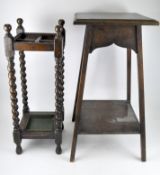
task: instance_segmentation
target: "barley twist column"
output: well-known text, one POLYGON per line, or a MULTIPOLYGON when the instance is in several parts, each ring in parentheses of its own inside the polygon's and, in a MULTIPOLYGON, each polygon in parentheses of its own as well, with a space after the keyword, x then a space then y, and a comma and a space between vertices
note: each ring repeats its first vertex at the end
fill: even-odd
MULTIPOLYGON (((63 43, 63 55, 61 64, 62 68, 63 80, 63 88, 64 86, 64 59, 65 59, 64 55, 64 51, 66 36, 66 32, 64 27, 65 21, 62 19, 61 18, 58 22, 58 24, 62 27, 62 31, 63 43)), ((63 113, 62 111, 63 122, 64 120, 64 104, 63 104, 62 109, 63 113)), ((64 129, 63 123, 62 125, 62 129, 64 129)), ((63 91, 63 96, 64 97, 64 92, 63 91)), ((64 102, 64 99, 65 98, 63 98, 63 102, 64 102)), ((63 90, 64 91, 64 87, 63 90)))
POLYGON ((12 111, 13 127, 13 138, 16 145, 16 152, 17 154, 21 154, 22 153, 21 142, 21 133, 19 124, 19 120, 18 115, 19 117, 18 106, 17 92, 16 87, 17 89, 16 83, 15 70, 14 65, 15 67, 14 60, 14 52, 13 41, 13 37, 10 32, 12 28, 11 25, 7 24, 5 26, 4 24, 4 29, 6 32, 4 39, 5 43, 5 52, 8 62, 8 74, 10 90, 10 95, 12 111))
MULTIPOLYGON (((24 51, 19 51, 19 55, 20 67, 21 83, 22 97, 23 109, 23 113, 29 112, 28 99, 27 83, 26 74, 26 67, 25 56, 24 51)), ((22 27, 23 21, 23 19, 19 18, 18 17, 17 22, 18 26, 16 30, 17 34, 20 34, 25 32, 23 25, 22 27)))
POLYGON ((64 86, 63 88, 64 82, 64 65, 63 48, 63 40, 62 33, 63 29, 59 24, 57 27, 56 25, 56 30, 55 43, 54 41, 55 47, 55 54, 56 64, 55 68, 56 74, 56 80, 55 85, 56 83, 56 90, 55 88, 56 94, 56 107, 55 124, 55 141, 57 146, 56 151, 57 154, 61 154, 62 150, 61 151, 62 135, 62 126, 64 111, 63 103, 64 99, 64 86))

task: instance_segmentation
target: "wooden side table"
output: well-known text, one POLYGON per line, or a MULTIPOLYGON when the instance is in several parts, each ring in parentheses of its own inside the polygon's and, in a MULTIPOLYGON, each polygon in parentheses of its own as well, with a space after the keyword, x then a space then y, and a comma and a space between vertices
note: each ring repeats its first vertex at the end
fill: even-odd
POLYGON ((14 38, 11 33, 12 26, 8 24, 4 25, 4 29, 6 32, 4 39, 5 43, 5 52, 8 62, 8 72, 10 91, 12 112, 13 124, 13 138, 16 145, 16 154, 22 154, 21 141, 23 139, 55 139, 56 146, 56 153, 59 154, 62 152, 61 148, 62 138, 62 134, 64 115, 64 106, 63 108, 64 95, 63 91, 64 89, 63 84, 64 86, 64 55, 65 37, 64 20, 59 20, 58 24, 55 29, 57 33, 26 33, 22 25, 23 21, 21 18, 17 19, 18 26, 16 30, 17 34, 14 38), (33 112, 29 110, 28 99, 27 82, 26 75, 25 56, 24 51, 47 51, 54 52, 56 64, 55 69, 56 83, 55 81, 56 95, 55 99, 56 103, 55 105, 56 109, 55 112, 33 112), (21 82, 22 95, 23 111, 22 120, 19 119, 18 105, 17 90, 15 70, 15 66, 14 59, 15 51, 19 51, 20 70, 21 82))
POLYGON ((74 161, 78 134, 140 134, 141 142, 141 160, 144 161, 146 160, 146 149, 145 126, 145 119, 144 96, 143 64, 142 42, 142 38, 141 25, 158 25, 159 23, 155 20, 143 16, 135 13, 77 13, 75 16, 74 24, 79 25, 86 25, 84 41, 83 50, 80 69, 74 109, 73 118, 72 120, 75 121, 75 124, 72 145, 70 161, 74 161), (121 47, 127 48, 127 96, 126 100, 83 100, 83 96, 85 81, 88 58, 89 53, 91 53, 94 49, 111 45, 113 43, 121 47), (131 50, 134 50, 137 55, 138 70, 139 96, 139 113, 140 121, 138 121, 137 117, 134 111, 130 102, 131 98, 131 50))

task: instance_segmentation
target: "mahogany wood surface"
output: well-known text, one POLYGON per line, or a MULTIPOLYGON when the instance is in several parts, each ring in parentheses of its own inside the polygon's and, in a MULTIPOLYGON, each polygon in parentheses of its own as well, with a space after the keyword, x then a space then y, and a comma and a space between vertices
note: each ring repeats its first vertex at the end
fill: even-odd
POLYGON ((119 25, 117 24, 126 25, 158 25, 159 23, 158 21, 148 17, 141 15, 137 13, 108 13, 104 12, 106 13, 76 13, 75 15, 74 24, 86 25, 90 24, 106 24, 104 25, 113 24, 119 25))

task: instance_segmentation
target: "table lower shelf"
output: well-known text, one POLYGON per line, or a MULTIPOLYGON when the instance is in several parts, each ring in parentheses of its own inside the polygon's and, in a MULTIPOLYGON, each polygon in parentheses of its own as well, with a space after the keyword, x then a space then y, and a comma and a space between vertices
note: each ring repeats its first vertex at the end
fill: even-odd
POLYGON ((80 134, 136 134, 140 133, 140 125, 135 113, 131 105, 127 101, 121 100, 83 100, 80 114, 79 133, 80 134))
POLYGON ((54 138, 54 119, 55 113, 53 112, 29 112, 24 114, 20 123, 20 127, 22 131, 22 138, 37 139, 45 139, 54 138))

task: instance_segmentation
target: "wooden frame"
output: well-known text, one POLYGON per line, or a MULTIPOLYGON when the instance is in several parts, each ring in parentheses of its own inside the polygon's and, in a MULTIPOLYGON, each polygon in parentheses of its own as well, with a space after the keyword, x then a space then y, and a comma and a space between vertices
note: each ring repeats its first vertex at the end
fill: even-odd
POLYGON ((16 145, 16 154, 22 154, 21 139, 55 139, 56 146, 56 153, 60 155, 62 151, 61 147, 62 139, 62 135, 64 115, 64 107, 63 103, 64 99, 64 57, 65 37, 64 20, 59 20, 57 25, 55 29, 57 33, 26 33, 23 26, 22 27, 23 21, 21 18, 17 19, 18 26, 16 30, 17 34, 14 38, 11 33, 12 28, 10 24, 3 25, 6 32, 4 39, 5 41, 5 51, 8 62, 8 72, 10 91, 12 112, 13 124, 13 135, 14 141, 16 145), (56 103, 55 105, 56 109, 55 112, 33 112, 29 110, 27 84, 26 73, 25 56, 24 51, 49 51, 54 52, 56 64, 55 69, 56 83, 55 81, 56 95, 55 99, 56 103), (15 70, 14 55, 16 50, 19 51, 20 70, 21 82, 22 95, 23 111, 22 119, 19 118, 18 105, 17 90, 15 70))
POLYGON ((79 13, 75 15, 74 24, 81 25, 86 25, 82 57, 77 87, 74 109, 72 121, 75 121, 70 160, 72 163, 75 159, 75 154, 78 134, 140 134, 141 142, 141 160, 146 162, 146 148, 145 125, 145 115, 144 92, 143 58, 142 47, 142 36, 141 25, 158 25, 159 23, 155 20, 143 16, 138 14, 132 13, 79 13), (94 49, 111 45, 113 43, 121 47, 127 48, 127 96, 126 100, 101 100, 97 101, 93 100, 83 100, 83 95, 85 83, 86 73, 87 68, 88 56, 94 49), (140 121, 138 120, 136 115, 131 105, 131 50, 134 50, 137 54, 138 79, 139 101, 139 113, 140 121))

